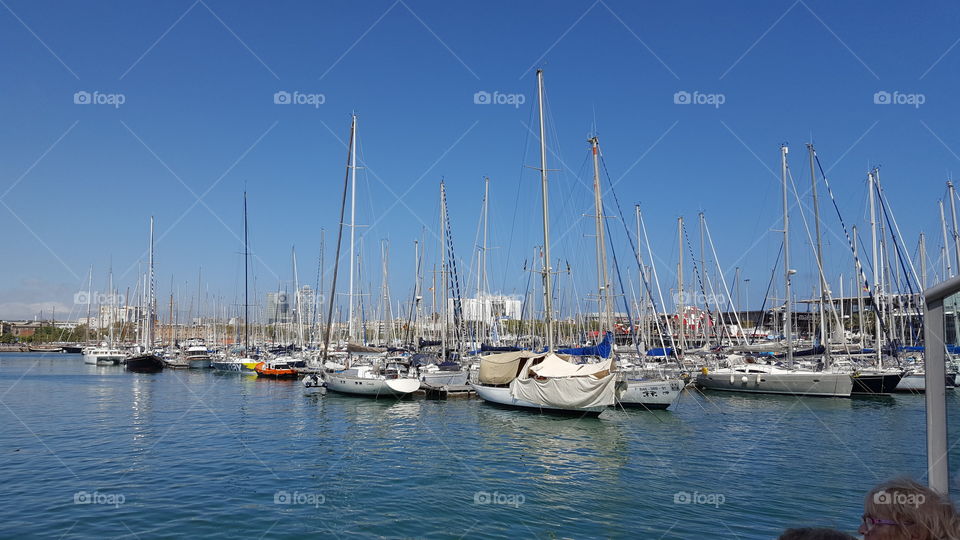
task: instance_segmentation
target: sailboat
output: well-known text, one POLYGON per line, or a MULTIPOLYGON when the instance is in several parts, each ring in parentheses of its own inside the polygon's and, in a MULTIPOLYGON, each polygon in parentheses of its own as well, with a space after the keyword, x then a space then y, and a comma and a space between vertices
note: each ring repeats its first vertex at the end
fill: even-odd
POLYGON ((783 247, 785 292, 784 317, 784 332, 787 366, 775 364, 770 360, 760 362, 749 356, 744 363, 712 370, 704 366, 696 381, 697 386, 705 389, 751 393, 835 397, 850 397, 853 383, 849 373, 797 369, 794 364, 794 347, 792 331, 791 286, 791 277, 795 272, 789 265, 789 219, 787 165, 788 146, 782 145, 781 150, 783 221, 783 247))
POLYGON ((248 278, 249 274, 248 267, 249 258, 248 235, 247 204, 247 195, 246 190, 243 195, 244 235, 244 334, 242 356, 232 356, 228 354, 221 359, 211 362, 213 368, 218 371, 237 373, 254 373, 259 360, 246 357, 249 346, 249 291, 248 278))
POLYGON ((146 291, 146 315, 144 321, 144 339, 142 345, 142 351, 125 359, 124 364, 128 371, 140 373, 153 373, 162 371, 164 367, 163 360, 153 353, 154 341, 153 337, 154 325, 154 276, 153 269, 154 223, 153 216, 150 217, 150 225, 148 271, 146 291))
MULTIPOLYGON (((615 345, 613 334, 615 328, 613 310, 613 290, 609 275, 607 262, 605 220, 600 183, 600 168, 599 164, 600 150, 598 137, 594 136, 587 141, 591 147, 594 174, 595 230, 596 256, 597 266, 599 315, 604 339, 595 351, 569 351, 573 354, 595 354, 602 358, 609 357, 615 345), (605 350, 600 350, 602 345, 606 345, 605 350)), ((617 372, 616 405, 623 407, 634 407, 646 409, 665 409, 672 405, 679 399, 683 385, 679 379, 670 380, 664 377, 652 378, 641 377, 621 370, 617 372)))
MULTIPOLYGON (((88 347, 83 350, 85 364, 94 365, 119 365, 128 355, 116 345, 114 337, 114 325, 112 320, 116 310, 114 304, 116 297, 113 293, 112 268, 110 269, 108 281, 108 286, 110 301, 109 341, 105 341, 96 346, 88 347)), ((90 303, 92 299, 92 267, 91 269, 88 281, 87 330, 89 332, 90 320, 90 303)), ((102 327, 102 306, 97 306, 101 312, 99 317, 100 323, 97 327, 102 327)))
POLYGON ((544 310, 547 341, 547 351, 540 354, 524 351, 510 352, 483 357, 480 362, 478 381, 470 384, 480 397, 487 402, 497 405, 549 413, 597 416, 615 402, 616 376, 612 373, 614 361, 610 359, 591 364, 574 364, 562 358, 554 352, 554 340, 549 222, 548 187, 543 92, 543 70, 536 71, 539 119, 541 189, 542 193, 544 310))
MULTIPOLYGON (((327 323, 323 357, 326 362, 322 373, 323 383, 328 390, 344 394, 374 397, 403 397, 420 389, 420 381, 414 377, 410 377, 407 366, 399 362, 382 362, 382 365, 340 366, 329 362, 328 354, 332 322, 333 302, 328 305, 327 323)), ((356 145, 357 115, 352 115, 347 169, 340 214, 339 229, 332 288, 330 297, 335 298, 343 223, 348 185, 351 191, 350 291, 349 296, 350 305, 348 326, 349 330, 348 340, 353 338, 355 329, 353 293, 354 230, 356 182, 356 145)), ((304 385, 310 387, 320 384, 314 377, 304 380, 304 385)))

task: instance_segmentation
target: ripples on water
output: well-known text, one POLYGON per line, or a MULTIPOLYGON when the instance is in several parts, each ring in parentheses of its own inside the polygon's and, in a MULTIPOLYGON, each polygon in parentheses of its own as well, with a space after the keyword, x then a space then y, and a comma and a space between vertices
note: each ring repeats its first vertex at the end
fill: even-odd
MULTIPOLYGON (((899 474, 922 475, 925 465, 923 396, 912 395, 867 399, 809 399, 688 393, 673 412, 607 411, 597 420, 546 417, 491 407, 477 400, 391 401, 307 393, 298 382, 260 380, 249 376, 187 370, 150 375, 125 373, 122 368, 86 366, 78 355, 0 355, 0 449, 4 456, 0 537, 183 537, 187 536, 293 538, 314 535, 349 537, 480 537, 773 538, 789 526, 818 525, 856 531, 863 494, 876 483, 899 474), (74 504, 77 492, 95 493, 120 504, 74 504), (284 491, 303 504, 275 504, 284 491), (676 504, 687 495, 701 504, 676 504)), ((950 441, 960 434, 952 421, 950 441)))

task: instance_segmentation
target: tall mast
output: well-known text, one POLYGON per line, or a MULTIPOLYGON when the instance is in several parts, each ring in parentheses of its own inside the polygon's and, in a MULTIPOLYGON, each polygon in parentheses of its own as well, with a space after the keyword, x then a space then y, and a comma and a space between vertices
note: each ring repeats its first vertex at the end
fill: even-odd
POLYGON ((787 176, 787 161, 788 147, 785 145, 781 145, 781 163, 782 181, 783 223, 784 273, 785 277, 784 334, 787 347, 787 355, 788 365, 793 366, 792 320, 791 293, 791 273, 789 255, 789 222, 787 176))
POLYGON ((349 303, 348 316, 348 341, 353 339, 355 335, 354 298, 354 276, 355 238, 355 209, 356 187, 356 137, 357 115, 353 113, 352 118, 350 158, 351 186, 350 235, 350 264, 349 287, 348 299, 349 303))
POLYGON ((870 212, 872 261, 872 273, 874 292, 872 297, 874 316, 875 343, 877 358, 877 363, 881 362, 882 356, 881 350, 880 325, 879 326, 880 311, 879 300, 881 291, 878 285, 879 281, 880 261, 878 258, 877 225, 875 211, 875 181, 874 172, 869 172, 868 177, 869 198, 870 212))
MULTIPOLYGON (((820 296, 819 309, 821 341, 825 349, 824 354, 824 363, 827 368, 830 364, 830 351, 825 304, 828 298, 824 267, 818 200, 818 192, 814 165, 815 157, 815 150, 812 143, 807 143, 810 164, 814 217, 815 218, 816 250, 817 262, 820 287, 820 296)), ((842 293, 841 295, 841 308, 842 306, 842 293)))
POLYGON ((540 145, 542 200, 544 250, 543 259, 543 273, 545 320, 547 339, 547 352, 552 352, 554 348, 553 319, 552 292, 550 240, 549 235, 548 177, 547 173, 545 127, 543 96, 543 69, 537 69, 539 124, 540 145))
MULTIPOLYGON (((485 288, 487 284, 487 251, 488 229, 489 186, 490 178, 485 176, 485 185, 483 211, 483 242, 481 256, 481 268, 478 287, 479 318, 481 322, 481 328, 486 319, 486 311, 487 301, 485 297, 485 288)), ((490 304, 491 308, 491 318, 490 322, 491 326, 496 323, 492 311, 492 304, 490 304)))
POLYGON ((154 283, 154 219, 151 215, 150 222, 149 243, 147 297, 147 310, 145 334, 145 352, 151 351, 153 344, 153 305, 154 283))
POLYGON ((336 303, 333 299, 336 293, 336 289, 341 248, 347 190, 353 155, 356 124, 356 115, 353 115, 350 134, 350 141, 347 164, 347 167, 342 197, 340 214, 338 222, 338 232, 331 288, 331 293, 327 305, 327 316, 324 340, 323 359, 328 358, 329 345, 332 326, 333 309, 336 303))
POLYGON ((84 330, 84 342, 85 346, 89 344, 89 333, 91 322, 90 317, 90 313, 92 301, 92 265, 91 265, 88 276, 88 292, 87 297, 86 320, 86 324, 84 330))
POLYGON ((108 288, 110 296, 110 307, 108 319, 109 329, 109 336, 110 346, 114 348, 115 340, 114 326, 116 313, 116 295, 114 292, 112 270, 112 259, 108 279, 108 288))
POLYGON ((960 272, 960 232, 958 232, 956 206, 955 201, 956 199, 953 182, 948 180, 946 184, 948 189, 948 195, 950 199, 950 205, 952 220, 952 234, 954 242, 954 252, 956 259, 956 266, 960 272))
POLYGON ((247 194, 244 190, 244 352, 249 348, 249 298, 248 275, 249 249, 248 244, 247 202, 247 194))
POLYGON ((926 255, 926 249, 925 234, 921 231, 919 238, 919 251, 921 271, 921 290, 925 290, 927 287, 927 278, 926 255))
POLYGON ((683 218, 682 216, 678 218, 678 269, 677 273, 678 285, 677 303, 680 347, 681 351, 685 349, 685 342, 686 326, 684 318, 684 314, 685 302, 683 286, 683 218))
POLYGON ((599 308, 598 312, 602 314, 600 319, 601 337, 608 331, 613 331, 613 317, 610 296, 610 283, 608 274, 606 253, 603 209, 600 185, 599 158, 599 138, 595 136, 587 140, 591 145, 594 173, 594 183, 596 244, 596 255, 598 286, 598 296, 599 308))
POLYGON ((864 322, 863 318, 864 314, 863 295, 862 297, 863 287, 862 280, 860 279, 861 273, 859 272, 860 268, 858 261, 858 247, 859 243, 858 232, 856 225, 852 226, 853 248, 853 252, 855 264, 854 281, 857 285, 858 321, 858 331, 860 338, 859 343, 861 348, 864 348, 864 322))
POLYGON ((943 202, 941 199, 938 203, 940 213, 943 242, 943 247, 941 251, 941 256, 945 271, 944 280, 949 277, 953 277, 952 267, 950 261, 948 242, 945 217, 944 214, 943 202))
POLYGON ((448 283, 447 260, 446 242, 447 238, 447 227, 445 193, 444 182, 440 181, 440 195, 441 201, 440 208, 441 230, 441 277, 443 293, 441 298, 443 303, 442 307, 441 324, 441 357, 444 362, 447 358, 448 306, 448 283))
POLYGON ((302 313, 304 308, 302 300, 298 277, 297 261, 295 251, 295 247, 292 248, 293 291, 295 303, 295 307, 297 315, 297 336, 299 341, 298 345, 303 349, 305 344, 302 313))

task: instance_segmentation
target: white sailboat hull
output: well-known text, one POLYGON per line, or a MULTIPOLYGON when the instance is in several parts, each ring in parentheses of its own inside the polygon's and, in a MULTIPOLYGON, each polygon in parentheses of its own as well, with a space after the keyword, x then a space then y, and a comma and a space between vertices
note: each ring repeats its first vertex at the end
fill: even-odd
POLYGON ((534 403, 513 397, 510 387, 492 386, 471 383, 471 386, 480 398, 488 402, 498 405, 514 408, 538 410, 536 411, 555 414, 590 415, 595 416, 600 414, 607 407, 603 406, 591 407, 577 409, 569 409, 557 408, 535 404, 534 403))
POLYGON ((403 397, 420 389, 420 380, 409 378, 386 379, 353 377, 327 373, 325 377, 326 386, 328 390, 344 394, 374 397, 403 397))
POLYGON ((852 389, 852 381, 849 374, 822 372, 784 372, 766 373, 736 372, 725 369, 697 375, 696 383, 698 387, 712 390, 748 393, 793 395, 827 397, 850 397, 852 389))
POLYGON ((666 409, 676 403, 680 396, 684 383, 680 380, 632 380, 628 379, 618 384, 616 406, 631 407, 646 409, 666 409))

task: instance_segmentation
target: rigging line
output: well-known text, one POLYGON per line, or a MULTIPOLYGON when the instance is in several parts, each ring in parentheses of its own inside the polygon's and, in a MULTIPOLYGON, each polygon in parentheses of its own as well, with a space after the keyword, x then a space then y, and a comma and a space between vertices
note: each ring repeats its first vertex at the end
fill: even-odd
MULTIPOLYGON (((894 244, 894 248, 900 267, 904 274, 903 277, 906 282, 907 288, 911 297, 915 294, 909 274, 908 274, 902 257, 900 242, 898 242, 897 237, 893 235, 893 230, 891 229, 890 216, 892 212, 888 212, 887 205, 882 192, 879 188, 879 181, 876 185, 877 194, 880 200, 881 211, 887 224, 894 244)), ((919 310, 919 305, 915 305, 915 314, 923 321, 923 313, 919 310)), ((899 289, 902 283, 897 283, 899 289)))
POLYGON ((742 307, 733 305, 733 297, 732 290, 728 287, 712 238, 712 236, 704 214, 703 219, 704 230, 711 250, 723 288, 723 292, 727 297, 727 303, 728 309, 733 312, 739 332, 739 342, 745 342, 743 328, 738 310, 742 307))
MULTIPOLYGON (((815 246, 810 230, 809 224, 803 210, 804 208, 799 195, 792 173, 788 169, 788 175, 790 179, 790 184, 793 189, 793 194, 797 204, 807 237, 807 240, 811 246, 815 246)), ((829 311, 838 327, 842 327, 842 323, 834 307, 832 293, 828 287, 823 291, 830 303, 829 311)), ((825 271, 821 261, 817 260, 818 278, 818 284, 825 284, 829 283, 825 275, 825 271)), ((821 336, 821 340, 826 339, 826 336, 821 336)))
MULTIPOLYGON (((854 248, 854 244, 841 214, 836 200, 833 194, 832 189, 820 162, 818 155, 814 154, 814 158, 838 218, 842 227, 850 249, 853 254, 857 269, 860 275, 860 281, 858 286, 862 288, 867 292, 881 329, 885 335, 889 335, 886 323, 880 312, 876 309, 878 305, 875 295, 864 272, 862 263, 854 248)), ((894 356, 899 366, 899 359, 895 353, 894 356)))
MULTIPOLYGON (((756 338, 756 329, 760 327, 765 316, 765 309, 769 296, 781 259, 781 255, 783 252, 783 242, 781 242, 775 261, 775 265, 772 270, 770 279, 759 311, 754 326, 755 331, 747 344, 752 344, 756 338)), ((775 322, 775 314, 773 318, 775 322)))
MULTIPOLYGON (((682 232, 687 245, 692 262, 694 273, 697 279, 698 284, 705 299, 708 297, 704 286, 703 281, 699 267, 696 261, 691 242, 687 233, 686 227, 684 224, 682 232)), ((707 321, 712 320, 712 313, 708 304, 705 300, 704 305, 707 316, 707 321)), ((706 339, 707 335, 706 329, 703 329, 703 333, 706 339)), ((696 304, 695 301, 690 304, 696 304)), ((681 318, 684 314, 680 314, 681 318)))
MULTIPOLYGON (((520 321, 514 342, 514 346, 519 346, 519 341, 522 333, 524 320, 527 308, 533 271, 532 270, 532 260, 531 262, 531 271, 527 273, 527 281, 523 297, 523 302, 521 306, 520 321)), ((527 269, 527 261, 525 258, 523 268, 525 272, 527 269)))
MULTIPOLYGON (((510 231, 507 247, 504 259, 504 267, 501 282, 501 290, 506 290, 506 283, 509 267, 509 263, 516 227, 517 217, 519 206, 521 188, 523 184, 523 177, 526 167, 524 164, 526 161, 531 134, 530 129, 524 129, 525 135, 517 182, 517 188, 514 200, 514 208, 510 231)), ((534 114, 535 108, 532 101, 526 125, 531 125, 534 114)))
MULTIPOLYGON (((637 258, 638 249, 634 243, 632 234, 626 225, 626 221, 623 214, 616 191, 614 190, 610 181, 610 176, 603 156, 601 152, 600 158, 600 162, 604 170, 604 174, 611 186, 609 191, 613 196, 616 207, 621 221, 624 226, 626 235, 630 245, 631 249, 634 254, 633 258, 638 263, 638 270, 644 272, 638 256, 637 258)), ((648 280, 643 280, 649 295, 655 311, 658 307, 652 293, 648 280)), ((651 259, 651 265, 655 264, 651 259)), ((639 237, 636 242, 639 243, 639 237)))
MULTIPOLYGON (((615 247, 613 242, 612 235, 607 235, 607 238, 613 260, 614 270, 616 273, 620 289, 625 294, 621 294, 630 326, 631 333, 634 337, 633 341, 637 354, 642 356, 639 346, 639 342, 636 338, 636 328, 633 323, 633 319, 628 300, 625 293, 626 290, 623 283, 622 275, 620 271, 615 247)), ((616 348, 616 323, 611 330, 613 334, 612 339, 612 348, 616 348)))
MULTIPOLYGON (((645 276, 643 283, 654 311, 654 318, 660 339, 661 347, 665 351, 666 345, 663 339, 663 334, 657 305, 650 282, 646 275, 639 257, 639 251, 635 245, 630 231, 627 227, 618 196, 610 180, 610 176, 602 153, 600 159, 607 180, 610 185, 610 191, 613 196, 615 204, 633 253, 633 259, 637 262, 639 272, 645 276)), ((646 235, 645 224, 641 214, 640 221, 647 246, 648 253, 651 257, 651 267, 653 276, 657 283, 657 292, 662 305, 664 303, 655 264, 652 258, 652 250, 650 246, 649 239, 646 235)), ((668 317, 665 323, 667 332, 670 338, 672 353, 678 364, 683 369, 680 357, 680 353, 677 349, 674 339, 672 326, 668 317)), ((640 239, 638 237, 637 245, 640 239)))

